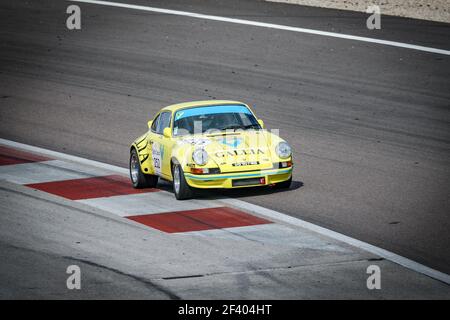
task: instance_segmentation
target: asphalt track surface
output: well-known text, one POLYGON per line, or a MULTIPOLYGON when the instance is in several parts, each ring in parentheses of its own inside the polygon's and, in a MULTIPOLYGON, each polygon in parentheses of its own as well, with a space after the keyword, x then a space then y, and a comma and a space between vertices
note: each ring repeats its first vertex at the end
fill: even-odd
MULTIPOLYGON (((249 103, 270 128, 279 128, 282 136, 293 146, 296 163, 293 186, 289 191, 251 190, 227 192, 225 194, 306 220, 394 252, 446 273, 450 272, 449 166, 450 118, 450 56, 333 38, 118 8, 82 4, 82 31, 68 31, 65 26, 67 1, 3 1, 0 5, 0 97, 0 137, 126 167, 130 142, 146 130, 146 121, 163 106, 183 101, 211 99, 235 99, 249 103)), ((365 14, 254 1, 136 1, 129 3, 359 35, 450 50, 450 25, 392 17, 382 17, 382 30, 372 31, 365 28, 365 14)))

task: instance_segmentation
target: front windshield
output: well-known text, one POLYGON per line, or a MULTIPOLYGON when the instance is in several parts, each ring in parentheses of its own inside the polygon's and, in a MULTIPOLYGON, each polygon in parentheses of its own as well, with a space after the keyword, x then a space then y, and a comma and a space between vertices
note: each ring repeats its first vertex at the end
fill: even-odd
POLYGON ((246 106, 240 105, 224 105, 222 106, 215 106, 199 107, 188 109, 184 109, 180 110, 175 113, 173 128, 173 134, 176 136, 191 134, 210 133, 227 130, 234 130, 241 129, 245 130, 249 129, 253 129, 257 130, 261 128, 257 120, 246 106))

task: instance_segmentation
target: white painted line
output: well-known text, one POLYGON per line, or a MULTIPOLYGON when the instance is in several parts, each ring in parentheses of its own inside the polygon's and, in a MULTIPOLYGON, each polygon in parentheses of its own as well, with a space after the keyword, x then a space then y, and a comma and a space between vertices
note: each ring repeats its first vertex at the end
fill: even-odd
POLYGON ((185 16, 193 18, 204 19, 223 22, 260 27, 311 34, 358 41, 385 45, 433 53, 446 55, 450 55, 450 51, 448 50, 434 48, 416 45, 393 41, 344 34, 297 27, 247 20, 223 17, 176 10, 167 9, 145 6, 105 1, 89 0, 69 0, 67 1, 100 5, 107 6, 124 8, 143 11, 154 12, 173 15, 185 16))
MULTIPOLYGON (((220 199, 221 202, 246 210, 251 211, 271 219, 280 221, 309 230, 330 238, 338 240, 381 257, 414 271, 438 280, 450 285, 450 275, 441 272, 389 251, 339 233, 290 216, 279 212, 249 203, 236 199, 220 199)), ((81 163, 123 174, 128 175, 127 169, 92 160, 85 159, 70 155, 24 144, 0 138, 0 144, 11 147, 21 149, 25 151, 34 152, 56 158, 74 161, 78 159, 81 163)), ((158 191, 161 193, 166 191, 158 191)))

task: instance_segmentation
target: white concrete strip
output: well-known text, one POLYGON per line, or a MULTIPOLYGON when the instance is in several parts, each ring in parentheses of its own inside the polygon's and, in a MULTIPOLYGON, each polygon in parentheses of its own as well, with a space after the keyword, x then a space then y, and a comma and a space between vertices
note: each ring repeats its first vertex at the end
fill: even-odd
POLYGON ((37 162, 0 166, 0 180, 5 180, 19 184, 27 184, 76 179, 87 178, 102 175, 112 174, 110 172, 93 167, 79 164, 77 163, 58 160, 51 160, 47 161, 37 162))
POLYGON ((174 195, 168 192, 160 191, 154 192, 140 194, 124 195, 89 199, 77 200, 79 202, 113 213, 122 217, 137 215, 152 214, 177 211, 195 210, 219 206, 218 201, 202 201, 194 199, 190 200, 178 201, 174 200, 174 195))
POLYGON ((238 227, 200 231, 196 231, 180 233, 182 235, 193 235, 207 238, 209 237, 222 239, 242 241, 243 237, 245 239, 279 247, 292 247, 304 249, 327 251, 347 253, 351 253, 351 250, 342 246, 336 245, 329 242, 323 237, 318 236, 316 233, 311 233, 307 231, 300 233, 294 229, 281 225, 273 223, 274 224, 267 224, 250 226, 238 227))
MULTIPOLYGON (((339 233, 288 215, 239 200, 235 199, 224 199, 219 201, 226 204, 254 212, 267 218, 280 221, 309 230, 330 238, 338 240, 376 255, 384 258, 416 272, 420 273, 441 281, 450 285, 450 276, 446 274, 389 251, 339 233)), ((0 144, 7 146, 16 148, 49 156, 55 158, 64 159, 72 161, 79 159, 81 163, 123 174, 128 176, 128 170, 126 169, 96 161, 82 158, 24 144, 0 138, 0 144)), ((159 194, 161 194, 165 191, 160 191, 159 194)))
POLYGON ((107 170, 125 175, 129 175, 129 170, 127 169, 92 160, 87 159, 80 157, 54 151, 49 150, 42 148, 24 144, 0 138, 0 144, 14 148, 21 149, 39 154, 45 155, 51 158, 57 158, 70 161, 77 163, 95 167, 107 170))
POLYGON ((450 284, 450 277, 449 275, 428 267, 409 259, 386 250, 367 243, 347 236, 342 234, 319 226, 294 217, 289 216, 276 211, 235 199, 224 199, 223 202, 233 206, 257 213, 271 219, 280 221, 306 229, 331 238, 351 245, 379 256, 403 266, 407 268, 441 281, 447 284, 450 284))
POLYGON ((399 42, 365 37, 351 35, 317 30, 283 25, 262 22, 240 19, 230 18, 183 11, 166 9, 153 7, 105 1, 87 0, 69 0, 67 1, 92 4, 114 7, 117 7, 136 10, 152 12, 196 18, 245 25, 268 28, 280 30, 296 32, 330 37, 357 41, 384 45, 433 53, 437 54, 450 55, 450 51, 448 50, 422 46, 399 42))

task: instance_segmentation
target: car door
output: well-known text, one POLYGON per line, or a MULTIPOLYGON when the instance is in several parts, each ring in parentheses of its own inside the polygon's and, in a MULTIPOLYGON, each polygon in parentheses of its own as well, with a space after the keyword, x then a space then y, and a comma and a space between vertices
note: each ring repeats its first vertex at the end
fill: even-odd
POLYGON ((170 138, 164 137, 163 132, 166 127, 170 127, 171 117, 171 112, 167 111, 163 111, 160 115, 158 124, 157 124, 152 146, 152 156, 155 172, 159 175, 165 178, 169 178, 171 174, 170 171, 170 154, 172 144, 170 138))

